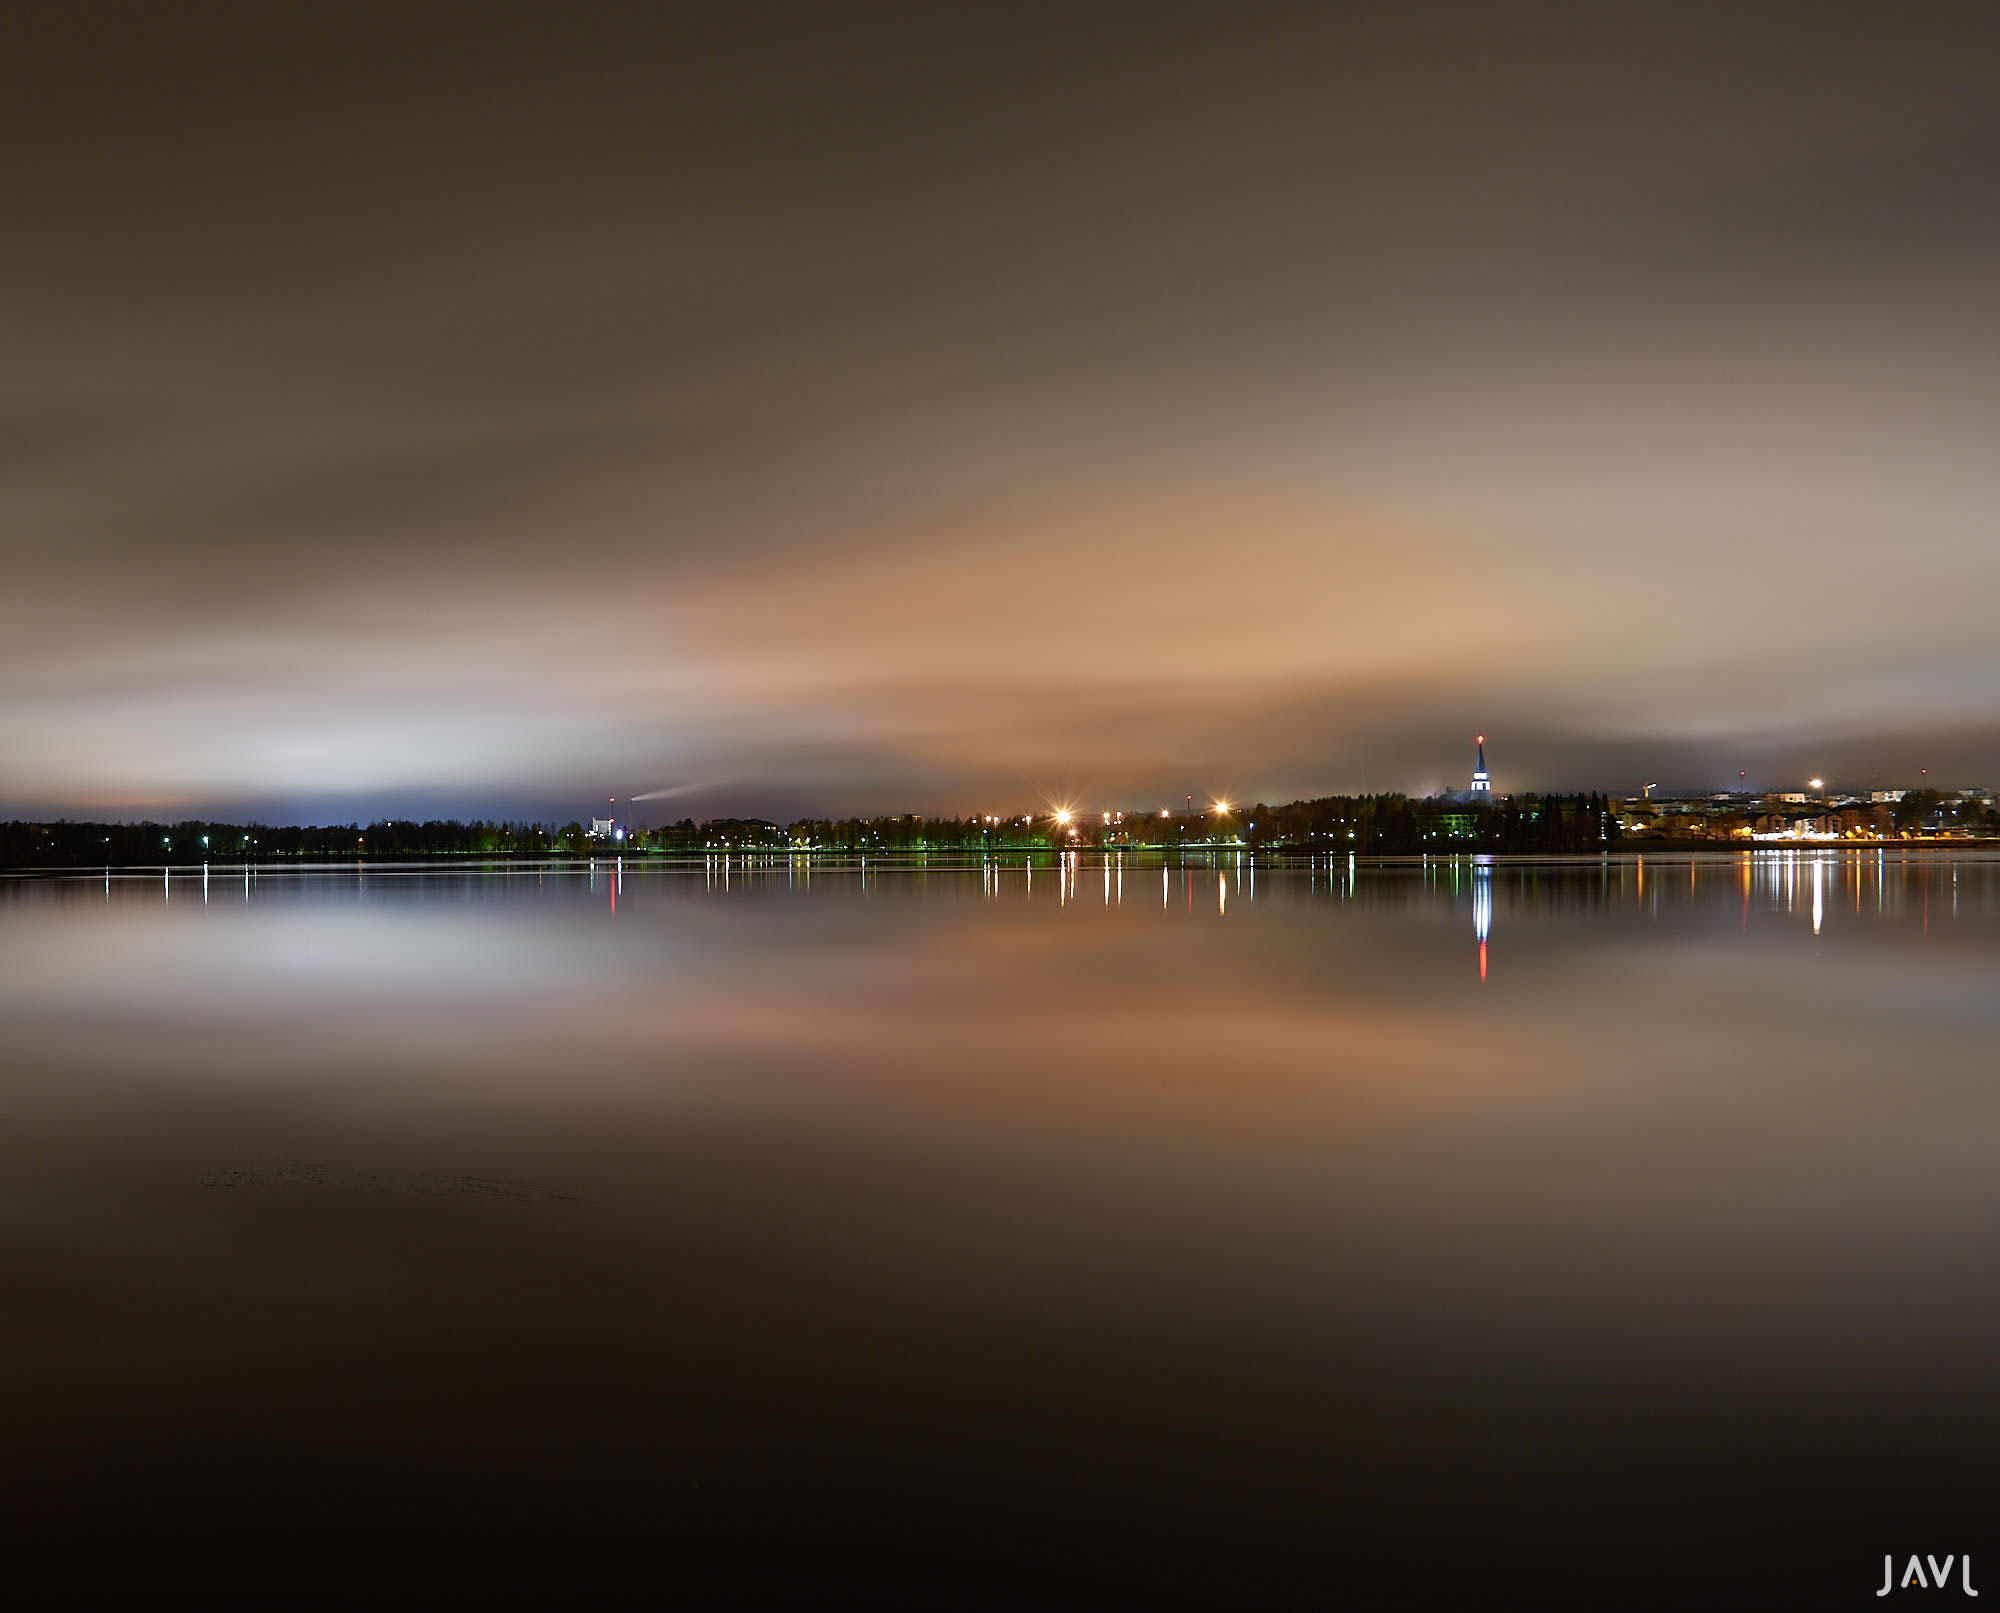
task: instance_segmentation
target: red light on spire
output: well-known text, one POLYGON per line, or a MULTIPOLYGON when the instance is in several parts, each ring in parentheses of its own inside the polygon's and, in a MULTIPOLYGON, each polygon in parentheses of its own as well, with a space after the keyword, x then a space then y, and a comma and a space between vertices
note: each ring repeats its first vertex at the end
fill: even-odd
POLYGON ((1476 735, 1476 743, 1483 744, 1484 737, 1483 733, 1476 735))

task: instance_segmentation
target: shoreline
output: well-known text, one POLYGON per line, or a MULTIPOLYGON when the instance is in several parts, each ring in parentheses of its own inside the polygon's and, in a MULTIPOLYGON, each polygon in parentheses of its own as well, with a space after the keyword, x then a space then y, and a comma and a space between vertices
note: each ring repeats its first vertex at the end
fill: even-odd
POLYGON ((1263 864, 1303 865, 1353 860, 1382 866, 1482 859, 1492 863, 1581 865, 1632 860, 1660 852, 1723 859, 1804 852, 1957 854, 2000 851, 2000 838, 1863 840, 1729 843, 1690 838, 1651 837, 1592 852, 1528 851, 1462 847, 1438 851, 1332 851, 1251 845, 1086 847, 939 848, 885 851, 832 847, 740 847, 695 851, 610 851, 594 855, 442 853, 386 857, 234 859, 230 861, 0 865, 0 877, 265 871, 308 873, 446 869, 547 871, 588 869, 606 863, 659 867, 698 866, 717 860, 777 862, 804 858, 820 861, 891 864, 1053 861, 1072 856, 1109 861, 1129 856, 1171 865, 1177 861, 1211 866, 1217 859, 1244 858, 1263 864))

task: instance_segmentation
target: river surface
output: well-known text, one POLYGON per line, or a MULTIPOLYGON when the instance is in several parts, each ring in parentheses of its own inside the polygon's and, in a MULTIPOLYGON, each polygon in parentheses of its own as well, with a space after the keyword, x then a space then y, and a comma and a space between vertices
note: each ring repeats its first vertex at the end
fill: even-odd
POLYGON ((844 862, 736 858, 662 866, 110 870, 0 880, 0 1256, 6 1517, 16 1566, 140 1568, 174 1554, 342 1570, 394 1560, 586 1574, 647 1562, 670 1583, 740 1584, 800 1563, 890 1565, 934 1589, 1016 1573, 1392 1600, 1515 1581, 1546 1603, 1640 1587, 1807 1586, 1857 1606, 1881 1583, 1883 1553, 1971 1551, 2000 1589, 2000 859, 1873 850, 1521 863, 844 862))

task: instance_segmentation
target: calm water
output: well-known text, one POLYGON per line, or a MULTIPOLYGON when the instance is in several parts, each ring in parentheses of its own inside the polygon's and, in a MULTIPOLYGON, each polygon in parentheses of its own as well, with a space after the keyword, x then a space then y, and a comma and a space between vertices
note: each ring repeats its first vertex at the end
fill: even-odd
POLYGON ((1860 1606, 1887 1551, 1983 1551, 2000 1588, 1991 1467, 2000 1449, 2000 861, 1868 851, 1491 866, 844 865, 732 860, 665 868, 135 871, 0 881, 5 1498, 17 1561, 124 1566, 177 1550, 348 1567, 416 1549, 437 1563, 655 1564, 667 1582, 839 1559, 939 1573, 1085 1561, 1124 1580, 1408 1595, 1516 1578, 1544 1599, 1613 1584, 1810 1584, 1860 1606))

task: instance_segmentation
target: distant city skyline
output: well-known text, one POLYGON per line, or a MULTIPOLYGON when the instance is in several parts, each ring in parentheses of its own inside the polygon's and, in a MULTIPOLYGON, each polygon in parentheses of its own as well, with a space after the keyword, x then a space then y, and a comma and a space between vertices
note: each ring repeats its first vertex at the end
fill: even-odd
POLYGON ((919 818, 1013 823, 1025 819, 1062 824, 1114 817, 1204 817, 1214 813, 1240 816, 1254 806, 1278 808, 1329 798, 1404 795, 1414 800, 1496 804, 1514 797, 1591 794, 1638 803, 1723 800, 1807 803, 1840 800, 1892 802, 1910 792, 1928 790, 1946 798, 1974 798, 1991 804, 1995 791, 1986 784, 1932 778, 1924 768, 1905 784, 1889 785, 1825 776, 1754 783, 1743 769, 1735 779, 1688 786, 1647 780, 1636 788, 1560 787, 1501 783, 1486 769, 1486 734, 1474 736, 1474 768, 1468 783, 1406 790, 1389 787, 1284 793, 1187 791, 1178 798, 1121 796, 1086 789, 989 798, 972 809, 922 807, 835 809, 822 802, 784 810, 740 803, 725 810, 698 807, 695 794, 671 788, 625 796, 554 801, 525 811, 477 803, 463 810, 432 806, 406 810, 295 813, 206 811, 190 809, 100 814, 96 821, 73 813, 0 813, 0 818, 115 822, 209 820, 289 825, 402 822, 442 819, 465 822, 577 823, 604 837, 619 827, 655 828, 683 821, 739 820, 788 824, 808 820, 919 818))
MULTIPOLYGON (((1554 781, 1539 779, 1518 766, 1495 767, 1485 792, 1468 788, 1468 773, 1438 756, 1427 770, 1408 768, 1404 779, 1348 780, 1329 786, 1277 789, 1213 782, 1224 770, 1208 768, 1199 783, 1185 778, 1148 790, 1101 788, 1086 780, 1054 788, 1028 783, 970 793, 843 788, 818 793, 793 780, 655 787, 616 798, 616 817, 647 825, 716 817, 762 817, 785 823, 808 817, 878 817, 912 812, 934 817, 967 817, 990 811, 1049 811, 1066 802, 1081 811, 1170 809, 1178 815, 1191 794, 1197 809, 1217 798, 1277 804, 1332 796, 1399 793, 1418 798, 1463 794, 1599 793, 1638 798, 1649 788, 1661 798, 1739 791, 1761 796, 1806 790, 1813 779, 1824 779, 1826 793, 1928 788, 1946 792, 1992 788, 2000 769, 1971 768, 1833 768, 1820 771, 1711 767, 1706 778, 1692 779, 1667 767, 1627 766, 1622 781, 1573 776, 1554 781)), ((0 802, 0 817, 124 820, 191 818, 302 824, 426 817, 588 821, 615 798, 603 794, 500 789, 400 789, 359 794, 261 795, 179 800, 164 798, 0 802)), ((1478 764, 1484 766, 1485 733, 1474 741, 1478 764)), ((1309 770, 1299 764, 1285 771, 1301 776, 1309 770)))

